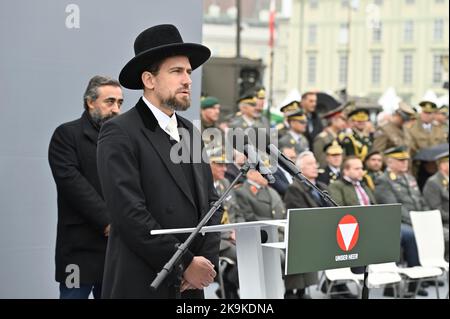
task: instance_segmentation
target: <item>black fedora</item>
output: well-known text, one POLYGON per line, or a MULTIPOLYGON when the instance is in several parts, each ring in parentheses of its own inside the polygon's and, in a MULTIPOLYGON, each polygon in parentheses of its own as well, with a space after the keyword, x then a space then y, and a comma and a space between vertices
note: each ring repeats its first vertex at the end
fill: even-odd
POLYGON ((205 46, 193 43, 184 43, 182 38, 177 28, 173 25, 167 24, 153 26, 147 29, 138 35, 134 43, 135 57, 130 60, 123 68, 120 73, 119 78, 120 83, 125 87, 129 89, 142 89, 142 83, 141 78, 142 72, 153 63, 160 61, 166 57, 180 55, 188 57, 193 71, 194 70, 208 60, 211 54, 210 50, 205 46))

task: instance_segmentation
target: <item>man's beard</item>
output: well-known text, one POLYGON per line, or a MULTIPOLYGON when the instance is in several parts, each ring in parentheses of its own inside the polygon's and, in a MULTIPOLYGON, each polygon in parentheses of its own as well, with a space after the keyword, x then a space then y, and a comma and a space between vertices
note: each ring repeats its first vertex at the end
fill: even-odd
POLYGON ((100 127, 107 121, 116 116, 116 114, 112 113, 111 113, 107 115, 102 115, 100 111, 98 109, 94 109, 90 114, 93 121, 100 127))
POLYGON ((191 101, 189 97, 186 99, 181 101, 177 99, 175 95, 173 96, 165 99, 160 97, 161 101, 161 105, 172 110, 177 111, 183 111, 187 110, 190 106, 191 101))

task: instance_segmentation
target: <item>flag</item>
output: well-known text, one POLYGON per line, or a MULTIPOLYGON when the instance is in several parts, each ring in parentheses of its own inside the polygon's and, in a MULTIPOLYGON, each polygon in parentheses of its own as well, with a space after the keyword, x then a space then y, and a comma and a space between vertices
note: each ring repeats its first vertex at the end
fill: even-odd
POLYGON ((273 48, 274 42, 275 23, 275 0, 271 0, 270 4, 269 21, 269 33, 270 31, 269 45, 272 49, 273 48))

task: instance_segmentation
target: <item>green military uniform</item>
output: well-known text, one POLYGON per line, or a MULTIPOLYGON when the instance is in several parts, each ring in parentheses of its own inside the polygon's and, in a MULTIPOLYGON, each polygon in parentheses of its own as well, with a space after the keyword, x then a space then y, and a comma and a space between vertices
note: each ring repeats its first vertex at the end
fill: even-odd
MULTIPOLYGON (((212 143, 215 147, 219 147, 219 148, 223 147, 224 140, 223 138, 224 136, 217 123, 216 122, 212 123, 206 122, 202 116, 201 121, 201 127, 202 139, 206 147, 207 146, 212 143), (216 136, 202 133, 207 129, 212 129, 210 128, 217 129, 216 134, 221 134, 216 136)), ((204 110, 210 108, 216 107, 216 105, 220 105, 217 98, 211 96, 201 97, 201 109, 204 110)))
MULTIPOLYGON (((402 203, 402 222, 411 225, 411 220, 409 215, 409 211, 421 211, 428 210, 428 206, 419 189, 416 179, 408 173, 399 176, 387 169, 381 176, 376 179, 375 184, 375 194, 378 204, 402 203)), ((400 160, 408 160, 410 157, 405 147, 396 147, 385 151, 385 157, 389 157, 400 160)))
MULTIPOLYGON (((309 150, 309 145, 308 141, 305 136, 301 133, 297 133, 290 129, 287 134, 280 138, 278 142, 279 148, 288 147, 294 147, 298 155, 299 154, 304 151, 309 150)), ((305 124, 307 123, 307 119, 305 113, 300 109, 297 110, 287 114, 288 121, 299 121, 305 124)))
MULTIPOLYGON (((415 155, 418 150, 440 144, 447 143, 447 136, 443 128, 432 123, 429 125, 430 129, 428 130, 423 126, 425 126, 420 117, 416 122, 408 131, 411 141, 411 155, 415 155)), ((436 112, 437 108, 436 104, 428 101, 424 101, 419 104, 422 108, 422 112, 431 113, 436 112)))
MULTIPOLYGON (((297 101, 292 101, 280 107, 280 111, 284 114, 286 119, 286 114, 287 114, 291 113, 300 109, 300 103, 297 101)), ((286 120, 284 122, 277 125, 276 128, 278 132, 278 139, 280 139, 285 135, 287 134, 289 130, 289 126, 286 120)))
POLYGON ((253 221, 264 220, 281 219, 285 218, 285 208, 282 200, 279 194, 275 190, 270 187, 262 187, 248 180, 239 187, 235 189, 236 197, 236 201, 242 214, 246 221, 253 221))

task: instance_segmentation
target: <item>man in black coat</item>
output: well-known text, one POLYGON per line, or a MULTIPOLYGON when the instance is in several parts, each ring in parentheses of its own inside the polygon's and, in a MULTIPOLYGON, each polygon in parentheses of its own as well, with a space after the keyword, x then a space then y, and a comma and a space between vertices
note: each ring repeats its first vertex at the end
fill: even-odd
POLYGON ((80 119, 60 125, 55 131, 50 142, 49 153, 49 162, 57 188, 58 198, 58 218, 56 252, 56 281, 60 283, 60 298, 87 298, 92 291, 95 298, 100 297, 105 255, 110 221, 102 194, 98 177, 96 160, 97 140, 100 127, 106 120, 118 114, 123 101, 122 92, 119 82, 110 78, 95 75, 90 81, 84 95, 84 104, 85 110, 80 119))
POLYGON ((307 139, 310 146, 312 148, 314 141, 315 137, 320 133, 321 133, 323 129, 323 125, 320 117, 316 109, 317 105, 317 94, 313 92, 307 92, 302 95, 301 103, 301 107, 306 115, 308 124, 307 130, 304 135, 307 139))
MULTIPOLYGON (((150 235, 151 230, 195 227, 218 198, 214 188, 211 170, 207 159, 203 160, 199 149, 202 145, 200 132, 187 120, 174 111, 186 110, 190 106, 191 72, 205 62, 210 56, 210 50, 204 46, 192 43, 184 43, 176 27, 172 25, 158 25, 145 30, 135 40, 135 57, 129 61, 120 73, 119 80, 124 87, 137 90, 143 89, 143 96, 131 110, 105 124, 100 133, 98 144, 98 161, 99 175, 107 206, 111 214, 111 228, 106 256, 102 298, 203 298, 203 288, 213 282, 216 275, 214 268, 218 263, 220 233, 210 233, 197 236, 180 261, 180 281, 175 271, 171 273, 155 292, 149 288, 158 273, 177 250, 177 246, 187 238, 189 234, 163 235, 150 235)), ((209 225, 220 224, 222 212, 218 210, 209 221, 209 225)))

